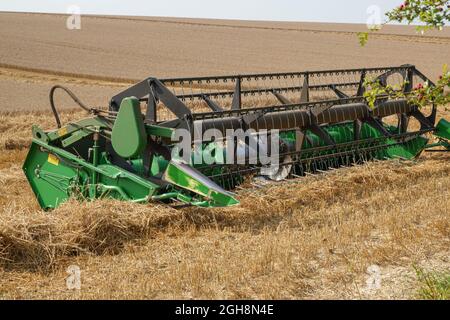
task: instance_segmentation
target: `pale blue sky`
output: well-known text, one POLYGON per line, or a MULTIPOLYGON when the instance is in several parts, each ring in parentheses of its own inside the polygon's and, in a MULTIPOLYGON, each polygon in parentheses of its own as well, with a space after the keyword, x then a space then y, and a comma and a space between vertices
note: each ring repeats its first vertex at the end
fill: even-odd
POLYGON ((42 12, 57 13, 66 13, 69 6, 76 5, 80 7, 82 14, 134 15, 176 17, 213 18, 254 20, 299 21, 365 23, 368 17, 367 8, 373 5, 379 6, 382 14, 386 11, 402 3, 402 0, 225 0, 219 1, 207 0, 82 0, 0 0, 0 11, 42 12))

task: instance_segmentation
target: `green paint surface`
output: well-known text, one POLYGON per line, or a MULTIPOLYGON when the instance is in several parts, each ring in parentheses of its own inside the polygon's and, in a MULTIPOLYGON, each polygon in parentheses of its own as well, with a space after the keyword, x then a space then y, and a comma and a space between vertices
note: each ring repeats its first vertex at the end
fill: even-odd
POLYGON ((141 154, 146 145, 147 137, 141 112, 139 102, 136 98, 125 98, 122 102, 113 127, 111 141, 112 139, 112 145, 117 154, 126 159, 135 157, 141 154))

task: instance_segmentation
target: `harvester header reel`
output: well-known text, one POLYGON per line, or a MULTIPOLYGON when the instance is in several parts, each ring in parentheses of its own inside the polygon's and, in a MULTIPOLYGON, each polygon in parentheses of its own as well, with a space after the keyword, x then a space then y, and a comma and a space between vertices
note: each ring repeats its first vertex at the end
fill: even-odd
POLYGON ((249 175, 261 176, 266 179, 278 181, 375 159, 401 158, 408 159, 416 157, 425 149, 439 147, 449 151, 450 123, 443 119, 436 125, 436 106, 432 106, 428 115, 406 98, 378 97, 371 107, 364 97, 366 79, 372 79, 384 85, 390 85, 406 95, 411 93, 414 85, 421 83, 435 85, 411 64, 398 67, 207 77, 166 79, 148 78, 113 97, 107 110, 87 108, 68 89, 58 86, 51 90, 51 104, 58 126, 56 130, 44 131, 37 126, 33 126, 33 141, 23 168, 40 205, 45 209, 54 208, 71 197, 82 199, 112 198, 136 202, 158 201, 209 207, 229 206, 239 203, 231 191, 249 175), (84 109, 91 113, 91 117, 62 126, 53 101, 54 90, 59 88, 64 90, 84 109), (437 142, 429 144, 428 132, 437 136, 437 142), (415 120, 417 127, 411 124, 411 119, 415 120))

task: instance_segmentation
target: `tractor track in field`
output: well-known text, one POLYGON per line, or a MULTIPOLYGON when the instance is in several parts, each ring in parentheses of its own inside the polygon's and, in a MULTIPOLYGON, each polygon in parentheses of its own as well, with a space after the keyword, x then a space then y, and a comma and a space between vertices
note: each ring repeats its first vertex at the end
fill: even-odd
MULTIPOLYGON (((331 34, 351 36, 355 36, 360 32, 356 31, 332 30, 323 30, 311 28, 300 28, 268 26, 246 25, 236 25, 220 23, 215 23, 187 21, 177 21, 157 19, 152 19, 128 17, 115 17, 97 16, 94 15, 91 17, 95 18, 116 20, 139 21, 153 23, 160 23, 191 26, 208 27, 228 28, 239 29, 252 29, 257 30, 280 31, 296 32, 318 34, 331 34)), ((450 37, 429 36, 420 34, 414 35, 384 33, 380 32, 372 32, 371 35, 373 38, 386 40, 401 41, 416 42, 434 44, 450 45, 450 37)))
POLYGON ((25 80, 36 83, 56 82, 73 83, 84 85, 89 85, 115 87, 119 87, 128 86, 139 81, 138 79, 121 78, 83 74, 64 72, 45 69, 33 68, 9 64, 0 63, 0 78, 5 78, 11 80, 25 80))
MULTIPOLYGON (((92 75, 58 71, 46 69, 33 68, 10 64, 0 63, 0 80, 3 79, 17 81, 25 81, 33 83, 55 83, 74 84, 92 86, 115 87, 128 87, 143 80, 139 79, 113 77, 92 75)), ((206 86, 196 85, 195 89, 210 89, 214 87, 210 85, 206 86)), ((175 84, 167 87, 171 88, 181 87, 175 84)), ((216 89, 221 89, 221 87, 217 85, 216 89)))

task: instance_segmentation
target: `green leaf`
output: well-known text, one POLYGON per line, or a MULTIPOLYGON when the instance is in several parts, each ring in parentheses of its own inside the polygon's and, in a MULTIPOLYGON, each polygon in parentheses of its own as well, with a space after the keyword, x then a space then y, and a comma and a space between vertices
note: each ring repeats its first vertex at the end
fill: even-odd
POLYGON ((359 41, 359 42, 362 47, 365 46, 368 41, 368 36, 369 36, 368 32, 358 32, 357 34, 359 41))

